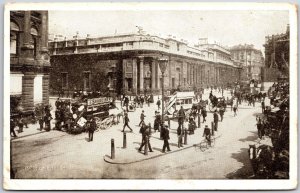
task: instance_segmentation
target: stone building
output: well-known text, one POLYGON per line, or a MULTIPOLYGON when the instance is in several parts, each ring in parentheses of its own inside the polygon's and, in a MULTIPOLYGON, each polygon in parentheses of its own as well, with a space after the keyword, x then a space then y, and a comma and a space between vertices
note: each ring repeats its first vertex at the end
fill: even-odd
POLYGON ((277 81, 278 78, 288 78, 289 76, 289 64, 290 48, 289 50, 290 42, 290 38, 289 40, 290 32, 289 25, 288 25, 285 33, 268 36, 266 36, 264 47, 265 47, 265 62, 264 77, 265 81, 267 81, 272 82, 277 81))
POLYGON ((50 62, 50 58, 48 54, 48 11, 11 11, 10 14, 10 98, 12 111, 21 107, 26 112, 34 111, 34 105, 41 103, 48 104, 49 100, 49 82, 50 62))
POLYGON ((241 76, 241 79, 244 81, 252 80, 252 79, 256 80, 261 81, 261 75, 262 69, 264 66, 264 59, 263 55, 261 51, 257 49, 255 49, 253 45, 249 45, 245 44, 243 45, 237 45, 230 48, 231 56, 232 54, 232 59, 236 62, 240 63, 242 68, 243 68, 241 76))
POLYGON ((50 78, 50 84, 51 92, 55 93, 60 90, 67 91, 81 90, 92 91, 109 91, 118 94, 124 93, 131 94, 137 94, 147 92, 158 93, 161 89, 162 78, 158 62, 158 58, 168 58, 168 65, 165 73, 164 84, 166 90, 178 89, 185 90, 190 90, 208 86, 221 85, 238 81, 239 77, 239 68, 235 66, 233 62, 230 58, 230 52, 222 47, 215 44, 199 44, 195 46, 189 46, 185 40, 177 40, 173 37, 163 38, 157 36, 140 33, 128 34, 93 38, 88 35, 86 38, 80 38, 78 34, 71 39, 62 39, 56 38, 48 43, 51 57, 51 65, 53 68, 50 78))

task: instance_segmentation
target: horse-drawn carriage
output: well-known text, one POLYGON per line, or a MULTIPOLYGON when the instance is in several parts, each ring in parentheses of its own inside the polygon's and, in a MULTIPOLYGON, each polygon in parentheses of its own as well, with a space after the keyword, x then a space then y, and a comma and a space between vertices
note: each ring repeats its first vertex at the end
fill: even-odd
POLYGON ((225 98, 221 97, 218 98, 214 96, 210 98, 210 102, 208 103, 208 107, 209 111, 213 112, 214 111, 218 109, 223 107, 225 110, 227 106, 228 105, 232 106, 233 104, 233 98, 229 99, 226 100, 225 98))

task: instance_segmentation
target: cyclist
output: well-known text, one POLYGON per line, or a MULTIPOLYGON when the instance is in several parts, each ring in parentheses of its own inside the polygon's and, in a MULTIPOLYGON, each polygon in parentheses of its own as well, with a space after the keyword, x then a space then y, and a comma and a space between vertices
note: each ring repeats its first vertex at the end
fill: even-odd
POLYGON ((203 137, 205 137, 205 138, 208 142, 209 145, 211 145, 211 132, 209 127, 208 129, 208 125, 205 125, 204 132, 203 133, 203 137))

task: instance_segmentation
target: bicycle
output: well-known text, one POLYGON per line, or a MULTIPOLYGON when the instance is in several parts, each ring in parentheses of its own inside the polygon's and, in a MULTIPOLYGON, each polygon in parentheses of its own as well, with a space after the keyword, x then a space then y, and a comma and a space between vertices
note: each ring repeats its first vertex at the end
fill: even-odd
POLYGON ((198 144, 194 146, 199 146, 200 150, 203 152, 207 149, 211 148, 209 147, 214 147, 215 143, 215 138, 213 137, 211 137, 210 142, 211 140, 210 145, 207 139, 205 138, 198 144))

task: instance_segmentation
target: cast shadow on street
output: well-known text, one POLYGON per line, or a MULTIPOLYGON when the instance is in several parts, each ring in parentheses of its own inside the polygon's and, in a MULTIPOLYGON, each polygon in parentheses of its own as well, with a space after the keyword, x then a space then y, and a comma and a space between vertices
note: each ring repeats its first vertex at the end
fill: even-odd
POLYGON ((243 166, 239 169, 230 173, 229 172, 226 176, 226 178, 231 179, 250 179, 252 175, 253 177, 253 172, 251 164, 248 153, 248 148, 241 148, 239 152, 237 153, 233 153, 231 154, 231 158, 233 158, 237 160, 239 162, 243 164, 243 166))
POLYGON ((253 134, 245 138, 241 139, 239 139, 239 141, 244 142, 255 142, 256 139, 257 141, 258 135, 257 137, 257 132, 250 131, 252 132, 249 132, 253 134))

